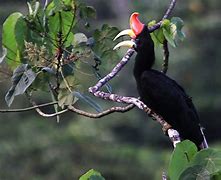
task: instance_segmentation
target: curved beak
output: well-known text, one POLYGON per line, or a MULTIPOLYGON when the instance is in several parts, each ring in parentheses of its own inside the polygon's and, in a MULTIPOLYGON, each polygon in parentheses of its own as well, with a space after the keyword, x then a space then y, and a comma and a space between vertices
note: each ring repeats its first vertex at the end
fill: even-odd
MULTIPOLYGON (((128 35, 133 39, 137 37, 136 36, 134 32, 133 33, 132 29, 128 29, 121 31, 114 39, 114 41, 119 38, 123 36, 128 35)), ((123 46, 124 47, 130 47, 130 48, 136 45, 133 41, 126 40, 128 41, 123 41, 117 44, 113 49, 114 50, 115 50, 123 46)))
POLYGON ((113 50, 115 50, 121 47, 127 47, 131 48, 137 45, 136 44, 134 41, 132 41, 126 40, 128 41, 123 41, 119 43, 115 46, 114 46, 113 50))
MULTIPOLYGON (((114 39, 114 41, 120 37, 127 35, 129 35, 131 39, 135 39, 137 36, 138 35, 139 35, 142 30, 144 26, 145 25, 141 23, 138 18, 139 14, 139 13, 136 12, 132 14, 130 18, 130 25, 131 29, 127 29, 120 32, 114 39)), ((119 43, 113 48, 114 50, 123 46, 130 47, 130 48, 137 45, 135 43, 134 41, 127 41, 129 40, 125 41, 119 43)))
POLYGON ((114 41, 119 38, 123 36, 128 35, 132 38, 134 39, 136 36, 132 29, 127 29, 122 31, 118 34, 117 35, 114 39, 114 41))

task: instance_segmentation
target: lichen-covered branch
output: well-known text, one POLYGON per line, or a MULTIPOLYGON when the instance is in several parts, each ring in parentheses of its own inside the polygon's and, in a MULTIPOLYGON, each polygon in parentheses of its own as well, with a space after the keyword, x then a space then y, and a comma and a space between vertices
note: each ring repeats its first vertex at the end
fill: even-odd
POLYGON ((173 129, 168 129, 167 133, 168 131, 168 135, 173 143, 174 148, 175 148, 177 143, 181 142, 180 136, 178 132, 179 131, 177 131, 173 129))
POLYGON ((100 118, 115 112, 119 112, 123 113, 128 111, 134 108, 136 106, 132 104, 131 104, 129 105, 128 105, 124 107, 111 107, 111 108, 104 111, 100 113, 92 113, 86 112, 82 110, 78 109, 73 106, 69 106, 68 108, 70 112, 71 111, 80 115, 82 115, 86 117, 93 118, 100 118))
POLYGON ((165 75, 167 73, 169 61, 169 54, 168 43, 166 39, 163 44, 163 51, 164 55, 162 69, 162 71, 165 75))

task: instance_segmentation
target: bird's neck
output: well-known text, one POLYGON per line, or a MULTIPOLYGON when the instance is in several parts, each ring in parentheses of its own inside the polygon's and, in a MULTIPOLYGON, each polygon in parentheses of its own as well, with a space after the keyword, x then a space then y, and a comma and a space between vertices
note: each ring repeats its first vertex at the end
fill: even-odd
POLYGON ((139 49, 139 50, 135 59, 134 71, 134 75, 136 79, 139 79, 144 71, 150 70, 152 67, 155 61, 154 44, 152 43, 147 43, 143 48, 139 49))

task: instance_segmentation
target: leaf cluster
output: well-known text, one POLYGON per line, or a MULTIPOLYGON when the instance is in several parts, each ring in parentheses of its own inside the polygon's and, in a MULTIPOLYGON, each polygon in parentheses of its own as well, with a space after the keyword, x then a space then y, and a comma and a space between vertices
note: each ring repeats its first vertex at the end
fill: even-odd
POLYGON ((204 149, 198 152, 196 147, 195 144, 190 141, 187 140, 180 143, 178 143, 171 157, 171 158, 168 171, 169 177, 172 180, 182 179, 183 180, 209 179, 213 179, 216 180, 221 179, 221 151, 209 148, 208 149, 204 149))
POLYGON ((13 73, 11 80, 12 85, 5 97, 6 101, 9 107, 16 96, 26 92, 30 94, 35 91, 44 91, 51 94, 53 100, 58 102, 59 107, 56 108, 56 112, 60 108, 73 104, 80 99, 100 112, 100 107, 90 98, 84 94, 84 90, 89 86, 84 81, 87 77, 82 76, 85 74, 92 76, 95 80, 101 78, 99 72, 100 66, 110 63, 119 57, 112 49, 113 46, 112 39, 118 32, 117 28, 104 25, 101 30, 91 27, 88 21, 92 18, 96 18, 96 10, 91 6, 76 0, 53 0, 48 4, 42 4, 35 0, 27 3, 28 7, 28 15, 17 12, 10 15, 5 21, 3 25, 3 32, 2 36, 3 48, 3 55, 0 59, 0 63, 4 60, 13 73), (94 31, 93 35, 89 37, 78 29, 85 31, 89 29, 94 31), (82 22, 84 25, 82 28, 82 22))
POLYGON ((97 171, 93 169, 90 170, 80 177, 79 180, 105 180, 103 176, 97 171))
MULTIPOLYGON (((183 41, 185 37, 185 35, 182 29, 184 25, 184 23, 182 19, 178 17, 174 17, 170 19, 172 20, 166 19, 163 20, 160 28, 151 33, 151 36, 156 46, 162 45, 163 44, 166 39, 172 47, 177 47, 177 41, 179 40, 183 41)), ((154 20, 148 23, 149 28, 150 27, 156 24, 156 21, 154 20)))

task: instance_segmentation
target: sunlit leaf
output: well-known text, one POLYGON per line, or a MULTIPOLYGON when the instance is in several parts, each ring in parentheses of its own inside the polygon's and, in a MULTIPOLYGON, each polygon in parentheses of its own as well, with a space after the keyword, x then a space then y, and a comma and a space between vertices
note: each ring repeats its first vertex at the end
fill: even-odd
POLYGON ((60 1, 52 1, 48 6, 47 8, 48 22, 49 33, 52 38, 54 43, 57 44, 58 36, 59 33, 62 33, 62 38, 66 40, 65 43, 66 47, 70 45, 73 40, 74 35, 73 37, 72 29, 74 26, 76 22, 75 19, 75 15, 73 9, 67 10, 69 11, 64 11, 63 9, 65 5, 68 5, 73 2, 67 1, 62 2, 60 1))
POLYGON ((2 39, 3 47, 5 47, 6 48, 8 52, 6 57, 6 61, 9 66, 13 69, 18 66, 21 62, 22 51, 24 47, 24 39, 26 32, 26 25, 22 17, 24 16, 21 13, 17 12, 12 14, 6 19, 6 20, 3 25, 3 32, 2 39))
POLYGON ((99 172, 92 169, 90 170, 79 178, 79 180, 105 180, 103 176, 102 178, 102 176, 99 172))
MULTIPOLYGON (((153 41, 154 41, 154 45, 157 46, 162 45, 165 39, 162 28, 160 28, 156 30, 150 34, 153 41)), ((150 27, 156 24, 156 21, 154 20, 148 23, 148 27, 150 27)), ((165 22, 164 24, 166 24, 165 22)))
POLYGON ((29 68, 27 64, 22 64, 14 70, 12 78, 12 85, 8 92, 7 93, 5 97, 6 102, 9 107, 13 101, 15 96, 22 94, 26 91, 26 90, 32 83, 35 79, 36 78, 36 74, 29 68))

